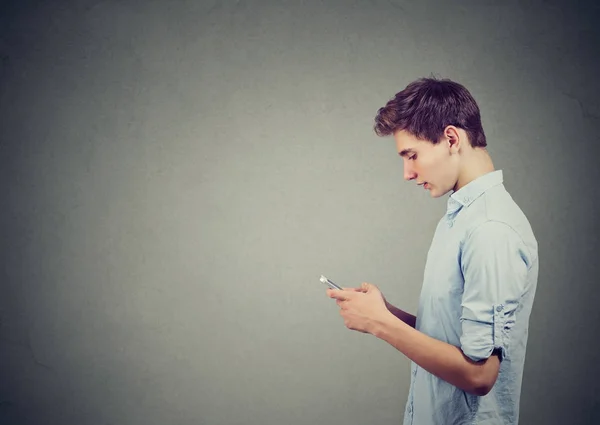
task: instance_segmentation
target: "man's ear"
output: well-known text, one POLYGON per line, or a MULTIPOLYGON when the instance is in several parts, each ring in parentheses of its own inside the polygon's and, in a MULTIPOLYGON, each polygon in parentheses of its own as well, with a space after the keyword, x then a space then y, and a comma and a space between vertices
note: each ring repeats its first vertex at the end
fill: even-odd
POLYGON ((444 137, 451 154, 454 153, 458 153, 461 147, 462 142, 464 141, 461 134, 458 129, 458 128, 452 125, 448 125, 444 130, 444 137))

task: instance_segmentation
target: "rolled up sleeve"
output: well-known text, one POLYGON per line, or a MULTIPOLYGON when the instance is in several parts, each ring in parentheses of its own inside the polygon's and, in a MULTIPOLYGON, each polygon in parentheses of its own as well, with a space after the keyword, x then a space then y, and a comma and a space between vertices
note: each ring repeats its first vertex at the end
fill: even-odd
POLYGON ((462 350, 466 356, 475 361, 486 359, 496 350, 503 361, 510 353, 510 339, 511 331, 517 319, 516 314, 525 285, 528 268, 528 259, 524 244, 519 234, 504 222, 488 221, 478 226, 467 238, 462 246, 460 258, 464 282, 461 321, 462 332, 460 340, 462 350))

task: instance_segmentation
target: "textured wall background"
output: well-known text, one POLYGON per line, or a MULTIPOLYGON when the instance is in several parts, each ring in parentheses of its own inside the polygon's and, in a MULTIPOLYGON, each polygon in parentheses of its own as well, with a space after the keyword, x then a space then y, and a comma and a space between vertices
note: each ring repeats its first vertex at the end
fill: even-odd
POLYGON ((596 330, 599 322, 597 193, 600 176, 597 163, 600 124, 599 7, 578 2, 530 1, 395 2, 391 1, 106 1, 67 2, 3 1, 0 11, 0 183, 3 193, 0 312, 0 422, 4 424, 290 424, 400 424, 409 385, 409 363, 403 355, 376 338, 347 330, 318 278, 321 273, 346 286, 372 281, 399 307, 415 312, 426 254, 436 222, 445 211, 446 197, 432 201, 424 191, 402 180, 402 163, 391 140, 379 139, 371 132, 375 111, 413 79, 433 74, 466 84, 479 102, 495 166, 504 170, 505 184, 530 219, 540 243, 541 269, 523 386, 521 424, 591 424, 600 422, 596 330))

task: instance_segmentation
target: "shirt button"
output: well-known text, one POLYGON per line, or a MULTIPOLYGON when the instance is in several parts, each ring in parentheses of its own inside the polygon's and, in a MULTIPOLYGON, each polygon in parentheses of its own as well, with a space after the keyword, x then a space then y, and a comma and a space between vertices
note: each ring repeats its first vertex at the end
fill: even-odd
POLYGON ((502 311, 503 307, 502 305, 498 306, 497 305, 496 311, 498 312, 502 311))

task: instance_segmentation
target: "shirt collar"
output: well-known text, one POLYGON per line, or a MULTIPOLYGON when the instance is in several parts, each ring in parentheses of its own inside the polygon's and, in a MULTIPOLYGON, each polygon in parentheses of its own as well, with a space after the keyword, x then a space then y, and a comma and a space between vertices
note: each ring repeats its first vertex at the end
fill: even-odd
POLYGON ((454 215, 464 207, 469 205, 486 191, 495 186, 503 183, 503 175, 502 170, 495 170, 481 176, 470 182, 451 195, 448 199, 446 216, 449 218, 454 215))

